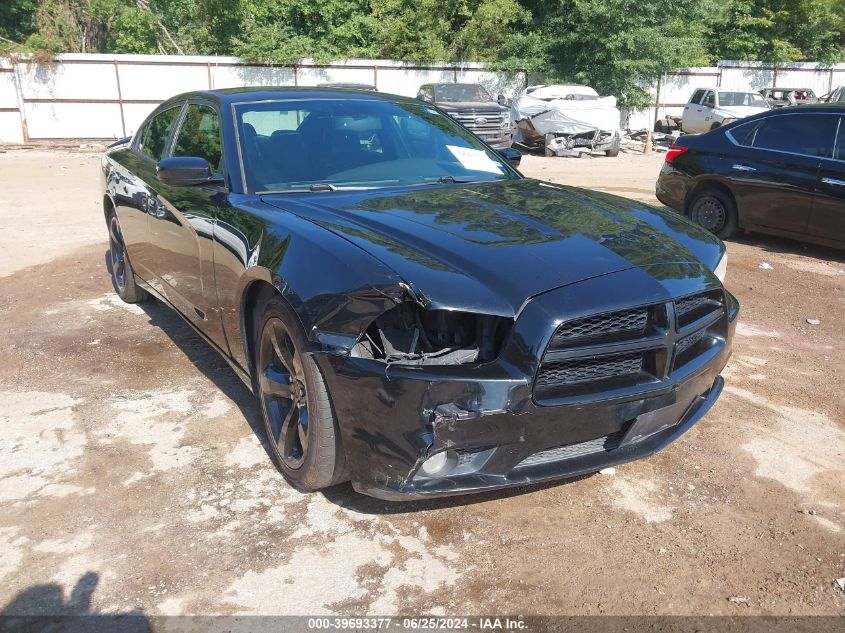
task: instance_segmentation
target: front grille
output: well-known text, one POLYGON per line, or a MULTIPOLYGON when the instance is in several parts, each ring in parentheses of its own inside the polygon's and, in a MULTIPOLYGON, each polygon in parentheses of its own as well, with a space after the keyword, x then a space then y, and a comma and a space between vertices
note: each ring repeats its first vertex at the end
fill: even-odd
POLYGON ((451 116, 466 127, 484 138, 491 137, 500 137, 506 129, 502 127, 505 122, 504 116, 501 112, 496 111, 488 113, 483 112, 469 113, 455 113, 451 116), (477 123, 478 119, 486 119, 485 123, 477 123))
POLYGON ((586 455, 615 450, 620 444, 624 436, 624 429, 611 434, 587 441, 546 450, 532 454, 517 465, 515 469, 525 468, 538 465, 552 463, 586 455))
POLYGON ((570 387, 577 384, 600 381, 637 374, 641 371, 643 363, 643 352, 638 352, 613 356, 603 356, 551 362, 546 365, 537 382, 537 387, 543 389, 554 387, 570 387))
POLYGON ((702 329, 680 340, 676 346, 676 355, 681 355, 701 341, 707 333, 706 329, 702 329))
POLYGON ((677 299, 674 302, 678 328, 682 329, 698 321, 724 309, 724 293, 720 290, 705 292, 677 299))
POLYGON ((534 386, 534 400, 539 404, 551 405, 573 403, 585 397, 593 399, 606 393, 608 398, 626 393, 631 388, 647 389, 669 379, 673 372, 690 363, 724 341, 727 327, 727 316, 724 303, 724 291, 718 288, 675 299, 669 302, 577 317, 564 322, 556 328, 542 357, 534 386))
POLYGON ((554 346, 562 345, 569 342, 581 340, 622 337, 644 333, 648 319, 648 309, 644 307, 635 309, 590 316, 566 322, 557 329, 550 343, 554 346))

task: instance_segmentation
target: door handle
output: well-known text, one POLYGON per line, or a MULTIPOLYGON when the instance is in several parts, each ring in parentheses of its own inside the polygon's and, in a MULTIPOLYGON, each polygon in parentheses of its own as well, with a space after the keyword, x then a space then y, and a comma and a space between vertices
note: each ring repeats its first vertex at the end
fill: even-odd
MULTIPOLYGON (((756 168, 751 167, 747 165, 741 164, 732 164, 732 169, 743 172, 753 172, 757 171, 756 168)), ((845 185, 845 183, 842 184, 845 185)))
POLYGON ((826 178, 822 178, 822 183, 833 186, 838 187, 845 187, 845 181, 833 178, 824 177, 826 178))

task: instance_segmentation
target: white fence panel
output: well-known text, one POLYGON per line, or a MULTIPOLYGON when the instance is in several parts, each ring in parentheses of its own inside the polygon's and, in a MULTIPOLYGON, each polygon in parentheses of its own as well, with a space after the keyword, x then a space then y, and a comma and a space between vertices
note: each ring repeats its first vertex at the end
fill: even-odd
POLYGON ((295 76, 294 69, 289 67, 243 66, 231 64, 219 65, 211 64, 212 89, 220 89, 247 86, 291 86, 295 84, 295 76))
POLYGON ((209 86, 209 72, 207 66, 203 65, 126 64, 119 64, 120 85, 122 98, 126 100, 164 100, 181 93, 196 90, 207 90, 209 86))
POLYGON ((416 97, 420 85, 428 83, 445 82, 454 82, 455 71, 447 68, 439 69, 419 69, 404 67, 389 68, 385 67, 378 67, 378 91, 405 96, 416 97))
POLYGON ((19 75, 24 99, 62 99, 115 100, 119 98, 114 64, 102 63, 76 63, 70 61, 58 63, 15 64, 19 75))
POLYGON ((44 102, 25 103, 25 110, 30 139, 77 139, 100 138, 111 139, 123 137, 123 132, 120 105, 116 103, 44 102))
POLYGON ((369 85, 375 85, 377 73, 372 67, 329 67, 320 66, 316 67, 305 67, 297 68, 297 86, 318 86, 322 84, 342 82, 347 83, 357 83, 369 85))
MULTIPOLYGON (((525 73, 498 73, 472 62, 424 65, 390 60, 345 60, 323 65, 305 61, 294 66, 270 66, 242 64, 234 57, 69 54, 49 63, 0 61, 0 142, 21 142, 27 138, 93 138, 110 139, 133 133, 151 110, 163 100, 185 91, 246 86, 312 86, 333 82, 374 84, 379 91, 413 97, 421 84, 437 82, 478 82, 494 95, 517 96, 529 84, 525 73), (22 102, 25 117, 18 111, 22 102)), ((625 114, 630 129, 651 128, 657 116, 680 115, 689 97, 696 88, 720 86, 740 90, 758 90, 771 86, 813 89, 819 96, 845 83, 845 63, 831 68, 810 62, 774 66, 753 62, 723 61, 716 67, 693 68, 663 75, 658 96, 655 85, 650 87, 656 106, 625 114)), ((542 77, 532 77, 530 83, 542 83, 542 77)))

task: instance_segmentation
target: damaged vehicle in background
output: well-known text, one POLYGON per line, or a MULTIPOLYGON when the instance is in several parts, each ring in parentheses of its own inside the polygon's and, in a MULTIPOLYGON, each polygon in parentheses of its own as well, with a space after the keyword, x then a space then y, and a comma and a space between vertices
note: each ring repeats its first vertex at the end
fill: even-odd
POLYGON ((494 151, 433 105, 390 95, 314 88, 244 88, 184 94, 168 100, 153 111, 134 138, 114 145, 103 157, 103 210, 110 237, 110 268, 114 286, 126 302, 156 297, 177 311, 225 359, 259 399, 268 452, 286 478, 300 490, 315 490, 350 479, 356 491, 388 499, 406 499, 472 492, 569 477, 649 455, 681 436, 708 411, 724 388, 720 373, 730 354, 739 305, 723 286, 728 261, 723 242, 683 217, 616 196, 526 179, 511 165, 519 159, 517 150, 494 151), (314 145, 321 147, 321 161, 301 160, 314 145))
POLYGON ((524 94, 514 99, 511 105, 511 118, 515 125, 514 144, 530 150, 543 150, 546 156, 580 156, 582 152, 604 152, 607 156, 614 157, 618 155, 621 141, 621 114, 616 106, 616 97, 600 97, 596 91, 590 87, 577 85, 542 85, 528 87, 524 94))

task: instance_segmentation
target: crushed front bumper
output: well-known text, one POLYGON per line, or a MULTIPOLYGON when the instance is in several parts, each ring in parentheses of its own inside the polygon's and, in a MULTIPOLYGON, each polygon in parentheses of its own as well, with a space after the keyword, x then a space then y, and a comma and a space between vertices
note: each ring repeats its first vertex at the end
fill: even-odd
MULTIPOLYGON (((314 353, 329 386, 355 490, 378 498, 398 500, 470 493, 571 477, 652 454, 678 438, 707 413, 723 390, 721 371, 728 359, 739 306, 727 292, 730 304, 719 344, 663 380, 653 383, 582 397, 568 397, 551 404, 537 399, 533 386, 539 361, 559 320, 548 317, 573 304, 573 292, 558 292, 530 302, 515 324, 511 339, 497 361, 479 367, 385 366, 381 362, 328 353, 314 353), (441 470, 426 473, 425 460, 443 454, 441 470), (530 343, 525 339, 533 333, 535 340, 530 343), (537 331, 550 333, 537 338, 537 331)), ((588 296, 604 280, 579 285, 588 296)))

